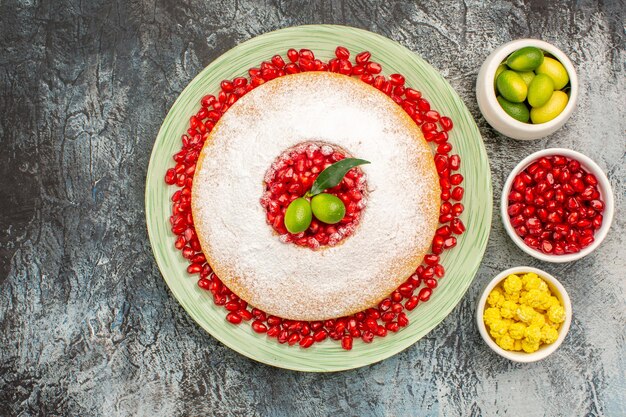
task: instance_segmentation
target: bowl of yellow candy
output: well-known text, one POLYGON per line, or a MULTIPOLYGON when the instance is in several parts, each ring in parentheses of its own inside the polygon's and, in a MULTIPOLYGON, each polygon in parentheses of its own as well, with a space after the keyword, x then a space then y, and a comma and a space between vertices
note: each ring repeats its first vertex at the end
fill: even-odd
POLYGON ((530 267, 522 266, 506 270, 496 276, 486 287, 478 303, 476 317, 480 334, 489 347, 501 356, 516 362, 533 362, 543 359, 555 351, 562 343, 569 329, 572 315, 571 302, 565 289, 558 280, 544 271, 530 267))

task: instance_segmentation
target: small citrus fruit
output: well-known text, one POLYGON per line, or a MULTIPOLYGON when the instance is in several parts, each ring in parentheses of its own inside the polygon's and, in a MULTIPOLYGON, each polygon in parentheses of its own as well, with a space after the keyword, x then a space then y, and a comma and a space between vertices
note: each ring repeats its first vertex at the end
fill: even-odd
POLYGON ((342 220, 345 215, 346 209, 342 200, 332 194, 322 193, 313 197, 311 201, 311 208, 316 218, 325 223, 330 224, 335 224, 342 220))
POLYGON ((311 205, 307 199, 301 197, 292 201, 286 210, 284 220, 285 226, 290 233, 295 234, 305 231, 309 226, 312 220, 312 214, 311 205))

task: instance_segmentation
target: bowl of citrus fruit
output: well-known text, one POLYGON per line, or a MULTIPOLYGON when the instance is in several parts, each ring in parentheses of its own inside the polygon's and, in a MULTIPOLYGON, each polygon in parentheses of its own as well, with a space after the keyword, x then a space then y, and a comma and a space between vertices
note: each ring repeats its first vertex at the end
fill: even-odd
POLYGON ((544 137, 554 132, 564 125, 574 110, 578 96, 578 79, 573 65, 569 59, 561 50, 546 42, 534 39, 521 39, 503 45, 492 52, 483 64, 479 72, 476 88, 477 99, 481 112, 489 124, 500 133, 516 139, 529 140, 544 137))

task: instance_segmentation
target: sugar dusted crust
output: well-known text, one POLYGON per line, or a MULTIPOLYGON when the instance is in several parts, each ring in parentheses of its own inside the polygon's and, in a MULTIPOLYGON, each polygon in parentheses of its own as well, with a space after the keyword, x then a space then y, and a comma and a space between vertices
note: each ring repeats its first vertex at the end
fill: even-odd
POLYGON ((197 164, 192 193, 192 210, 196 229, 203 251, 214 271, 231 290, 251 305, 283 318, 302 320, 319 320, 349 315, 373 306, 393 291, 413 273, 427 251, 437 226, 440 188, 431 152, 419 129, 406 113, 386 95, 365 83, 345 76, 323 72, 312 72, 280 77, 254 89, 238 101, 222 116, 204 145, 197 164), (272 162, 287 148, 313 139, 337 145, 356 157, 368 160, 372 163, 362 167, 368 179, 368 202, 357 231, 340 245, 316 251, 281 242, 265 220, 265 211, 259 202, 263 192, 263 178, 272 162))

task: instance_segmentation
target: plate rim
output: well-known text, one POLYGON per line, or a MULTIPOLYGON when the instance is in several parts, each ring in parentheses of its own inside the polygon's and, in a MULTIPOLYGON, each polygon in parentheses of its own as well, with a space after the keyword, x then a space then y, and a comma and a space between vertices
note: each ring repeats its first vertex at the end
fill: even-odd
MULTIPOLYGON (((491 225, 493 218, 493 186, 489 158, 479 129, 465 102, 440 72, 418 54, 400 43, 394 40, 370 31, 350 26, 326 24, 312 24, 287 27, 263 33, 246 40, 223 53, 204 67, 185 87, 179 94, 165 116, 154 141, 146 174, 144 199, 146 222, 151 249, 161 275, 177 302, 194 321, 198 325, 211 336, 239 354, 260 363, 279 368, 303 372, 336 372, 358 368, 380 362, 405 350, 416 343, 442 323, 462 300, 474 280, 482 262, 491 231, 491 225), (480 257, 471 270, 471 276, 458 295, 453 305, 444 308, 445 312, 437 322, 429 326, 421 336, 416 335, 407 339, 399 339, 392 348, 380 354, 373 360, 370 356, 350 357, 345 364, 324 368, 304 367, 300 364, 293 365, 279 356, 272 361, 257 356, 225 338, 205 324, 170 283, 173 278, 164 273, 164 261, 155 248, 160 242, 156 239, 157 233, 151 225, 152 209, 149 202, 151 188, 150 181, 154 175, 161 179, 163 173, 154 172, 157 152, 157 144, 164 139, 166 122, 186 93, 214 67, 225 61, 242 49, 263 37, 302 30, 314 30, 317 29, 336 31, 338 36, 345 30, 366 37, 373 37, 384 43, 396 44, 414 59, 421 62, 433 75, 441 80, 454 100, 462 105, 461 110, 469 116, 470 126, 479 138, 477 145, 484 158, 486 169, 488 187, 486 191, 488 198, 487 210, 483 217, 484 222, 487 226, 479 248, 480 257)), ((278 343, 268 340, 263 342, 278 343)))

